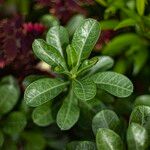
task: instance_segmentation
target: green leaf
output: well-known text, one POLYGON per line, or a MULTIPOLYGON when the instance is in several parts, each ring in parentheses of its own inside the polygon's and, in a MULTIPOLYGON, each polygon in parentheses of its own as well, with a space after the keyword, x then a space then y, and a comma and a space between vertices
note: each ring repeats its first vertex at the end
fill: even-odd
POLYGON ((115 20, 103 20, 101 21, 100 22, 101 26, 101 30, 112 30, 113 29, 118 25, 119 21, 115 20))
POLYGON ((18 100, 20 92, 18 88, 19 87, 14 86, 16 85, 9 84, 5 84, 1 86, 0 87, 0 115, 6 114, 7 113, 13 109, 13 108, 16 104, 18 100))
POLYGON ((68 82, 64 82, 60 80, 47 78, 42 78, 44 79, 40 79, 30 84, 25 91, 24 98, 27 104, 27 105, 35 107, 43 104, 50 100, 51 100, 61 93, 64 89, 67 83, 68 82))
POLYGON ((51 28, 50 28, 48 32, 47 33, 46 38, 46 42, 50 45, 54 47, 55 49, 59 51, 62 56, 63 56, 63 49, 68 45, 69 41, 69 36, 67 30, 62 26, 55 26, 51 28))
POLYGON ((124 50, 128 50, 130 48, 128 47, 132 45, 143 44, 143 40, 137 35, 132 33, 125 33, 127 34, 123 34, 119 35, 111 40, 104 48, 103 50, 103 54, 108 55, 114 56, 119 54, 123 52, 124 50))
POLYGON ((32 48, 33 46, 33 50, 36 56, 47 63, 53 67, 60 66, 65 70, 66 70, 66 64, 64 59, 56 48, 52 46, 47 44, 44 40, 40 39, 36 39, 33 43, 32 48))
POLYGON ((21 112, 12 112, 6 119, 4 122, 5 124, 3 128, 3 130, 5 133, 13 136, 14 135, 22 132, 24 129, 27 123, 25 115, 21 112))
POLYGON ((115 28, 115 30, 116 30, 126 27, 131 26, 135 26, 137 22, 135 22, 137 21, 131 18, 127 19, 126 19, 120 22, 115 28))
POLYGON ((146 0, 136 0, 136 7, 139 15, 142 16, 144 14, 145 8, 146 0))
POLYGON ((39 134, 36 130, 36 132, 23 132, 22 137, 25 141, 27 143, 24 145, 24 149, 27 150, 45 150, 46 144, 46 140, 45 142, 44 135, 40 133, 39 134))
POLYGON ((128 97, 133 91, 133 86, 131 82, 128 78, 121 74, 113 72, 107 71, 109 72, 106 72, 98 73, 92 76, 93 80, 97 85, 98 83, 98 87, 106 91, 115 96, 120 97, 128 97))
POLYGON ((65 99, 63 103, 63 104, 58 112, 57 117, 57 122, 58 126, 62 129, 60 130, 67 130, 71 128, 78 120, 80 112, 80 110, 78 106, 78 101, 72 90, 71 90, 69 94, 65 99))
POLYGON ((94 142, 88 141, 72 141, 74 142, 69 142, 71 143, 67 144, 67 146, 66 150, 96 150, 96 147, 94 142))
POLYGON ((11 140, 8 139, 6 140, 5 140, 3 145, 2 148, 4 150, 18 150, 17 144, 14 142, 16 141, 14 141, 10 139, 11 140))
POLYGON ((70 22, 68 22, 66 27, 68 31, 70 36, 72 36, 77 28, 80 27, 80 26, 83 22, 85 18, 83 15, 79 14, 78 14, 74 16, 68 21, 70 22))
POLYGON ((113 66, 114 62, 114 61, 111 57, 107 56, 99 56, 98 59, 99 59, 97 63, 91 68, 89 73, 90 75, 96 73, 97 72, 104 71, 109 69, 113 66))
POLYGON ((150 95, 140 95, 142 96, 138 96, 135 100, 134 105, 137 106, 142 105, 149 106, 150 108, 150 95))
POLYGON ((147 147, 149 141, 148 138, 148 134, 145 128, 144 128, 138 124, 136 123, 131 123, 131 124, 128 129, 127 134, 127 138, 128 150, 145 150, 147 147))
POLYGON ((109 129, 101 128, 103 129, 99 129, 97 133, 96 138, 97 149, 100 150, 123 150, 123 144, 121 140, 120 136, 113 131, 109 129))
POLYGON ((148 106, 138 106, 134 108, 130 116, 130 125, 132 122, 137 123, 146 128, 150 136, 150 107, 148 106))
POLYGON ((73 37, 72 44, 71 44, 75 50, 78 56, 77 66, 79 66, 81 61, 87 58, 90 54, 99 37, 100 33, 100 25, 96 20, 92 19, 86 19, 82 24, 75 32, 73 37))
POLYGON ((79 68, 78 74, 82 73, 86 71, 92 67, 95 66, 96 62, 97 63, 99 59, 98 57, 93 57, 92 59, 83 61, 83 62, 79 68))
POLYGON ((106 1, 104 0, 94 0, 101 5, 106 7, 108 5, 106 1))
POLYGON ((92 128, 95 135, 96 135, 97 132, 99 128, 106 128, 116 131, 119 129, 120 125, 120 121, 117 115, 114 111, 110 110, 103 110, 101 111, 95 115, 92 121, 92 128))
POLYGON ((67 55, 67 60, 68 64, 70 67, 74 67, 76 65, 77 61, 77 55, 75 49, 70 45, 68 45, 66 49, 67 55))
POLYGON ((73 83, 73 90, 78 99, 86 101, 91 99, 94 98, 95 94, 96 96, 96 86, 94 82, 92 80, 88 79, 85 79, 81 80, 74 80, 73 83))
POLYGON ((40 106, 35 108, 32 114, 32 118, 34 123, 40 126, 47 126, 54 122, 51 110, 49 103, 46 103, 40 106))
POLYGON ((4 142, 4 136, 2 132, 0 130, 0 146, 1 148, 4 142))

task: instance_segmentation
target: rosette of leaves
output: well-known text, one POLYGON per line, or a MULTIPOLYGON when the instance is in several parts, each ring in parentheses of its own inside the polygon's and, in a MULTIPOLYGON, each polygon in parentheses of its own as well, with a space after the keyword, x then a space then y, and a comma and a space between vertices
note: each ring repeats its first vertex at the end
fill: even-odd
POLYGON ((40 39, 36 39, 33 43, 33 50, 36 56, 51 66, 52 71, 56 74, 56 78, 52 79, 48 77, 36 80, 26 87, 24 98, 27 104, 32 107, 36 107, 33 113, 33 120, 37 125, 45 126, 50 124, 49 119, 51 120, 51 113, 50 109, 53 107, 50 103, 55 100, 58 96, 61 102, 62 96, 59 97, 60 93, 66 95, 62 104, 58 112, 56 117, 56 121, 61 130, 68 130, 78 121, 80 113, 80 108, 78 104, 81 102, 86 102, 94 98, 98 90, 104 90, 113 95, 117 97, 127 97, 131 94, 133 90, 133 86, 131 82, 128 78, 123 75, 109 71, 105 71, 113 66, 113 62, 111 58, 106 56, 100 57, 89 58, 90 54, 98 39, 100 35, 100 24, 96 20, 92 19, 85 19, 81 25, 77 28, 73 36, 72 40, 69 45, 69 40, 67 31, 64 27, 60 26, 55 26, 49 29, 46 37, 46 41, 40 39))

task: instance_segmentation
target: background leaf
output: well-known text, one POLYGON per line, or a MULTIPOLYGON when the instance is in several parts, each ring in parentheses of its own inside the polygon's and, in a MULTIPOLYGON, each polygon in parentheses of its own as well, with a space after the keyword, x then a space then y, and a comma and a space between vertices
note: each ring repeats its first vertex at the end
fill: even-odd
POLYGON ((150 95, 140 95, 142 96, 138 96, 135 100, 134 105, 137 106, 141 105, 150 106, 150 95))
POLYGON ((146 0, 136 0, 136 9, 137 7, 138 14, 142 16, 144 13, 145 8, 146 0))

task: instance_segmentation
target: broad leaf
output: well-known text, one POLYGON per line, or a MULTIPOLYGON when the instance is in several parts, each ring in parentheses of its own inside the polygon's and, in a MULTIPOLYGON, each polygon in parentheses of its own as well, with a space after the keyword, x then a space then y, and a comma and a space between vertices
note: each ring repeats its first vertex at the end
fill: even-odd
POLYGON ((46 42, 50 45, 54 47, 55 47, 55 49, 59 51, 62 56, 63 56, 63 49, 68 45, 69 41, 69 36, 67 31, 64 27, 60 26, 55 26, 51 28, 50 28, 48 32, 47 33, 46 38, 46 42))
POLYGON ((90 54, 99 37, 100 33, 100 25, 96 20, 92 19, 86 19, 82 24, 75 32, 74 36, 73 37, 72 44, 71 44, 75 50, 78 56, 77 66, 81 65, 80 64, 80 60, 81 61, 87 58, 90 54))
POLYGON ((29 106, 31 106, 35 107, 43 104, 50 100, 51 100, 61 93, 64 89, 67 83, 68 82, 64 82, 60 80, 47 78, 42 78, 44 79, 40 79, 30 84, 27 88, 25 92, 24 98, 26 102, 29 106))
POLYGON ((67 130, 71 128, 78 120, 80 112, 78 105, 78 101, 72 90, 71 90, 69 94, 65 99, 59 111, 58 110, 57 118, 57 122, 58 126, 62 129, 60 130, 67 130))
POLYGON ((27 123, 25 115, 21 112, 12 112, 6 119, 4 122, 5 124, 3 128, 3 130, 6 134, 13 135, 20 133, 23 131, 27 123))
POLYGON ((145 8, 146 0, 136 0, 136 6, 138 13, 138 14, 142 16, 144 14, 145 8))
POLYGON ((69 67, 72 67, 76 65, 77 61, 77 55, 75 49, 70 45, 68 45, 66 49, 67 55, 67 60, 69 67))
POLYGON ((99 128, 106 128, 116 131, 118 130, 120 125, 120 121, 117 115, 114 111, 110 110, 103 110, 101 111, 95 115, 92 121, 92 128, 95 135, 96 135, 97 132, 99 128))
POLYGON ((52 46, 47 44, 44 40, 40 39, 36 39, 33 43, 32 48, 33 46, 33 50, 36 56, 47 63, 53 67, 60 66, 65 70, 66 70, 66 64, 64 59, 56 48, 52 46))
POLYGON ((32 114, 32 118, 34 123, 40 126, 47 126, 54 122, 51 110, 49 103, 45 103, 47 104, 44 104, 40 106, 35 108, 32 114))
POLYGON ((128 129, 127 134, 127 138, 128 150, 145 150, 147 147, 149 141, 148 138, 148 134, 145 128, 136 123, 131 123, 131 124, 128 129))
POLYGON ((150 136, 150 107, 148 106, 139 106, 135 107, 130 116, 130 125, 132 122, 137 123, 146 128, 150 136))
POLYGON ((133 86, 130 80, 126 77, 124 75, 113 72, 112 72, 108 71, 110 72, 104 72, 95 74, 92 78, 95 83, 98 84, 98 87, 104 90, 105 90, 115 96, 120 97, 126 97, 130 95, 133 91, 133 86))
POLYGON ((86 101, 91 99, 94 98, 95 94, 96 96, 96 86, 94 82, 92 80, 88 79, 84 79, 82 80, 74 80, 73 83, 73 90, 77 98, 80 98, 78 99, 86 101))
POLYGON ((136 106, 141 105, 150 106, 150 95, 140 95, 142 96, 138 96, 135 101, 134 104, 136 106))
POLYGON ((71 35, 72 36, 77 28, 80 27, 80 26, 83 22, 85 18, 83 15, 79 14, 78 14, 74 16, 68 21, 70 22, 68 22, 66 27, 69 33, 69 35, 71 35))
POLYGON ((120 136, 113 131, 109 129, 101 128, 103 129, 99 129, 97 133, 96 138, 97 149, 100 150, 123 150, 123 144, 121 140, 120 136))
POLYGON ((8 113, 9 111, 13 109, 13 108, 17 102, 19 97, 20 91, 19 93, 18 87, 14 86, 16 85, 9 84, 5 84, 1 86, 0 87, 0 115, 8 113))
POLYGON ((96 146, 94 142, 88 141, 76 141, 72 142, 71 141, 68 145, 67 143, 67 147, 66 150, 96 150, 96 146))
POLYGON ((114 61, 111 57, 107 56, 101 56, 97 58, 99 59, 98 62, 91 68, 89 73, 90 75, 96 73, 97 72, 104 71, 109 69, 113 66, 114 62, 114 61))

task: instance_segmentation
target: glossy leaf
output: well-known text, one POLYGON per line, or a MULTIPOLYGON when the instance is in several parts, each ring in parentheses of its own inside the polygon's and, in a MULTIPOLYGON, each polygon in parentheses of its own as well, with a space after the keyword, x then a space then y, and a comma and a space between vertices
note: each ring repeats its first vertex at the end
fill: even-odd
POLYGON ((54 47, 55 47, 55 49, 59 51, 62 56, 63 56, 63 48, 64 48, 68 45, 69 41, 69 36, 67 31, 64 27, 60 26, 55 26, 51 28, 50 28, 48 32, 47 33, 46 38, 46 42, 50 45, 54 47))
POLYGON ((93 74, 98 72, 107 70, 111 68, 113 66, 114 62, 114 61, 111 57, 107 56, 99 56, 98 59, 99 59, 97 63, 91 68, 89 74, 93 74))
POLYGON ((47 126, 54 122, 53 118, 50 106, 47 102, 46 104, 44 104, 40 106, 35 108, 32 114, 32 118, 34 123, 40 126, 47 126))
POLYGON ((115 30, 121 29, 122 28, 131 26, 135 26, 137 22, 133 19, 129 18, 130 19, 126 19, 120 22, 115 28, 115 30))
POLYGON ((86 101, 91 99, 94 98, 95 94, 96 96, 96 86, 94 82, 92 80, 88 79, 85 79, 81 80, 74 80, 73 83, 73 90, 77 98, 79 98, 81 100, 86 101))
POLYGON ((66 150, 96 150, 96 146, 94 142, 88 141, 76 141, 72 142, 71 141, 68 145, 67 143, 67 147, 66 150))
POLYGON ((145 8, 146 0, 136 0, 136 6, 138 13, 138 14, 142 16, 144 14, 145 8))
POLYGON ((16 85, 9 84, 5 84, 1 86, 0 87, 0 115, 8 113, 9 111, 13 109, 13 108, 17 102, 19 97, 20 91, 19 93, 18 87, 14 86, 16 85))
POLYGON ((57 79, 44 78, 39 80, 38 80, 30 84, 27 88, 25 92, 24 98, 27 104, 27 105, 35 107, 43 104, 50 100, 51 100, 61 93, 64 89, 67 83, 57 79))
POLYGON ((118 134, 117 134, 113 131, 109 129, 101 128, 103 129, 99 129, 97 133, 96 138, 97 149, 100 150, 123 150, 123 144, 121 140, 121 139, 118 134))
POLYGON ((56 48, 52 46, 47 44, 44 40, 40 39, 36 39, 33 43, 32 48, 33 46, 33 50, 36 56, 47 63, 48 64, 52 66, 52 67, 61 66, 65 71, 66 67, 65 61, 64 59, 56 48))
POLYGON ((3 130, 6 134, 13 135, 17 134, 23 131, 27 123, 25 115, 21 112, 13 112, 6 118, 5 123, 5 127, 4 125, 3 130))
POLYGON ((135 100, 134 105, 137 106, 141 105, 150 106, 150 95, 140 95, 142 96, 138 96, 135 100))
POLYGON ((77 54, 78 58, 77 65, 78 66, 80 65, 80 61, 81 61, 87 58, 90 54, 99 37, 100 33, 100 25, 96 20, 92 19, 86 19, 82 24, 75 32, 73 37, 72 44, 71 44, 75 50, 77 54))
POLYGON ((106 128, 116 131, 118 130, 120 125, 120 121, 117 115, 114 111, 110 110, 103 110, 101 111, 95 115, 92 121, 92 128, 95 135, 96 135, 97 132, 99 128, 106 128))
POLYGON ((148 134, 145 128, 136 123, 131 123, 131 124, 128 129, 127 134, 127 138, 128 150, 134 150, 132 149, 137 150, 146 150, 149 140, 148 139, 148 134))
POLYGON ((77 28, 80 27, 80 26, 83 22, 85 18, 83 15, 79 14, 78 14, 74 16, 68 21, 70 22, 68 22, 66 27, 69 33, 69 35, 71 35, 72 36, 77 28))
POLYGON ((70 45, 68 45, 66 49, 67 55, 67 61, 69 66, 72 67, 76 65, 77 61, 77 55, 75 49, 70 45))
POLYGON ((104 72, 95 74, 92 78, 94 82, 98 85, 98 87, 104 90, 105 90, 115 96, 120 97, 126 97, 130 95, 133 91, 133 86, 130 80, 126 77, 124 75, 113 72, 107 71, 109 72, 104 72))
POLYGON ((133 121, 133 123, 137 123, 142 126, 146 128, 149 134, 150 134, 150 107, 148 106, 138 106, 136 107, 135 107, 130 116, 130 125, 133 121))
POLYGON ((60 130, 67 130, 71 128, 78 120, 80 112, 78 105, 78 101, 72 90, 71 89, 70 93, 65 99, 59 111, 58 110, 57 118, 57 122, 58 126, 62 129, 60 130))

